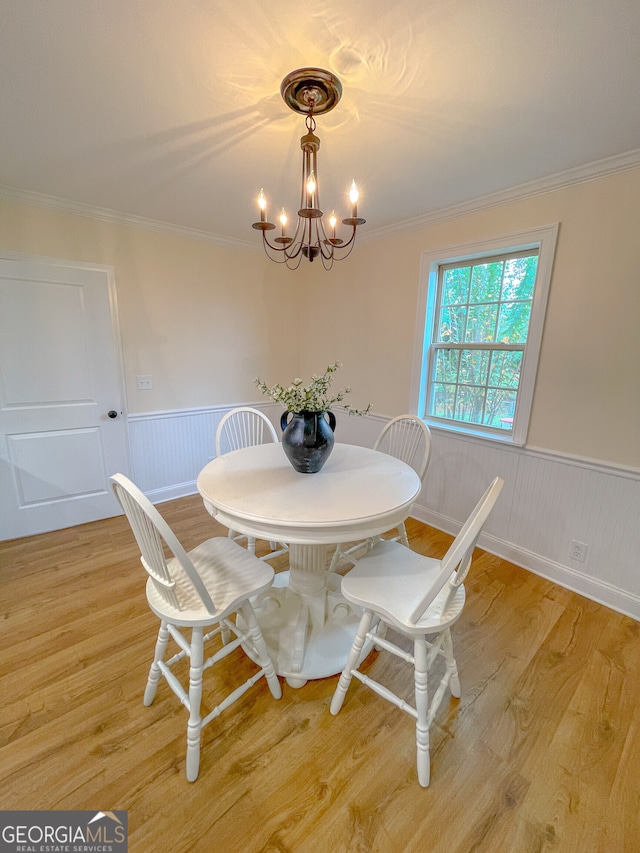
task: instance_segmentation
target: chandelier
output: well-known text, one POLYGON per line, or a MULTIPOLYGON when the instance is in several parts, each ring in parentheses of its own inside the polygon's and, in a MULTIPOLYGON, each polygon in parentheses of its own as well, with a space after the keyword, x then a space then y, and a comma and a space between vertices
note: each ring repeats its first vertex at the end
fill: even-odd
POLYGON ((263 189, 259 195, 260 221, 253 223, 252 227, 262 232, 263 244, 266 254, 275 262, 284 263, 291 269, 296 269, 304 256, 312 263, 319 256, 325 269, 330 269, 334 261, 346 258, 354 246, 357 227, 367 221, 357 216, 358 188, 352 180, 349 194, 350 204, 350 216, 340 221, 352 230, 346 241, 336 235, 337 217, 333 210, 326 222, 320 202, 317 158, 321 140, 315 135, 316 125, 315 116, 331 111, 338 103, 342 94, 342 85, 338 78, 328 71, 317 68, 302 68, 288 74, 281 83, 280 91, 285 104, 298 113, 305 115, 306 134, 301 137, 302 167, 300 206, 293 236, 287 234, 288 217, 283 206, 279 218, 281 234, 270 241, 266 234, 277 227, 267 219, 267 204, 263 189))

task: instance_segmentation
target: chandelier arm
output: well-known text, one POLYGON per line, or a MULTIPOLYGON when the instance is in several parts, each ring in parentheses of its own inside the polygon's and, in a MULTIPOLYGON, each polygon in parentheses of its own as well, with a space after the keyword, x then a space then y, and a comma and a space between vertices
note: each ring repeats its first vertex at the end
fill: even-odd
POLYGON ((330 270, 332 267, 334 262, 334 258, 333 253, 329 258, 325 258, 324 254, 321 254, 322 261, 323 267, 326 271, 330 270))
POLYGON ((347 258, 351 253, 355 244, 354 240, 350 240, 350 241, 334 248, 334 250, 332 254, 333 260, 341 261, 347 258))
POLYGON ((351 253, 355 244, 355 233, 356 229, 354 226, 354 230, 349 240, 336 246, 332 246, 332 250, 331 254, 332 260, 339 261, 346 259, 351 253))
POLYGON ((342 243, 338 248, 343 249, 349 247, 353 248, 355 241, 357 226, 352 226, 352 231, 351 235, 347 241, 342 243))
MULTIPOLYGON (((317 219, 316 229, 317 233, 317 239, 316 243, 320 251, 323 261, 323 265, 325 269, 330 269, 335 258, 335 249, 337 248, 331 241, 328 236, 325 228, 324 215, 317 219), (325 264, 325 261, 331 261, 330 267, 325 264)), ((320 204, 318 196, 316 196, 316 202, 319 208, 320 204)))
POLYGON ((300 253, 302 242, 302 237, 298 235, 300 235, 300 230, 302 222, 299 216, 296 220, 296 226, 291 242, 284 248, 292 249, 296 248, 295 255, 300 253))
POLYGON ((320 220, 320 224, 324 240, 324 244, 331 247, 330 251, 324 256, 328 258, 330 257, 336 260, 341 260, 347 257, 350 253, 355 241, 357 226, 352 226, 352 231, 349 239, 338 244, 335 244, 327 237, 323 220, 320 220), (350 250, 342 255, 344 249, 348 249, 350 250))
POLYGON ((326 243, 319 241, 319 245, 320 253, 324 261, 325 260, 329 260, 334 258, 334 251, 333 247, 328 247, 326 243))
POLYGON ((281 246, 273 245, 266 236, 266 230, 262 231, 264 245, 269 247, 272 251, 277 252, 279 255, 284 254, 294 257, 298 255, 301 249, 301 241, 297 243, 299 236, 301 221, 300 216, 296 220, 296 228, 293 237, 281 246), (291 249, 295 249, 295 252, 290 252, 291 249))
POLYGON ((319 219, 318 231, 321 232, 322 242, 332 247, 332 249, 336 247, 332 244, 330 239, 327 234, 324 221, 324 216, 319 219))
MULTIPOLYGON (((272 255, 270 249, 265 248, 265 252, 270 261, 281 264, 286 264, 288 268, 295 268, 298 266, 302 258, 302 253, 299 251, 290 255, 286 253, 280 256, 276 256, 272 255), (297 258, 299 259, 294 267, 291 266, 291 262, 295 260, 297 258)), ((274 249, 273 251, 277 252, 283 250, 274 249)))
POLYGON ((281 253, 286 252, 286 246, 281 247, 274 245, 270 242, 266 236, 265 232, 263 232, 263 243, 264 247, 269 249, 272 251, 280 254, 281 253))
POLYGON ((318 245, 323 260, 333 260, 334 256, 335 247, 327 238, 322 219, 321 220, 318 228, 318 232, 322 231, 322 234, 318 233, 317 245, 318 245))
POLYGON ((341 250, 348 249, 344 254, 341 254, 339 258, 336 258, 336 260, 343 260, 347 258, 351 253, 354 247, 355 243, 353 238, 339 247, 337 247, 341 250))
POLYGON ((287 262, 287 268, 293 270, 297 269, 300 265, 303 257, 302 253, 298 253, 296 264, 292 263, 293 259, 288 257, 287 262))
POLYGON ((295 258, 302 253, 302 241, 294 242, 293 240, 285 246, 276 246, 270 243, 263 232, 263 246, 268 257, 275 262, 282 263, 295 258), (292 247, 295 251, 290 251, 292 247))
POLYGON ((282 264, 287 262, 287 257, 284 255, 281 256, 272 254, 272 252, 277 253, 283 251, 275 247, 273 247, 265 241, 264 247, 265 253, 269 259, 274 262, 282 264))

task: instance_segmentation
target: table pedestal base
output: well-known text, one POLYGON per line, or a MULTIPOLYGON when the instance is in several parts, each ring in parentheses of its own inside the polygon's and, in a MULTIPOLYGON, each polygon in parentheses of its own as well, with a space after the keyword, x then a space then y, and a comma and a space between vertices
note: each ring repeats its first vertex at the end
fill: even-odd
MULTIPOLYGON (((307 680, 328 677, 342 672, 355 636, 362 612, 344 599, 340 593, 341 576, 332 573, 325 575, 326 583, 321 591, 304 594, 291 589, 289 571, 276 574, 273 586, 252 603, 277 673, 293 688, 303 687, 307 680)), ((370 652, 370 642, 363 650, 363 657, 370 652)), ((250 655, 250 649, 244 649, 250 655)))

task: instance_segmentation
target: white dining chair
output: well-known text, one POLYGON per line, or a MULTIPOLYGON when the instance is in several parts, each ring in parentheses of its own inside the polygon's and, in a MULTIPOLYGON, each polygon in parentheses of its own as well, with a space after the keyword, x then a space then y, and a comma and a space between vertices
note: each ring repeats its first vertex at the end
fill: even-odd
MULTIPOLYGON (((412 466, 422 482, 428 466, 431 450, 431 435, 428 425, 421 419, 411 414, 404 414, 393 418, 384 426, 372 448, 388 454, 412 466)), ((362 552, 373 545, 373 541, 369 540, 346 547, 341 544, 337 545, 330 564, 330 571, 335 571, 343 559, 355 564, 356 560, 355 555, 362 552)), ((408 547, 408 540, 404 522, 401 522, 393 538, 408 547)))
POLYGON ((224 415, 218 425, 215 436, 215 455, 219 456, 230 451, 259 444, 278 441, 277 433, 272 423, 264 413, 257 409, 250 407, 238 407, 231 410, 224 415))
POLYGON ((396 541, 378 540, 373 547, 341 581, 342 594, 351 603, 364 609, 345 668, 340 677, 330 705, 331 714, 336 715, 340 710, 353 677, 416 720, 417 773, 420 786, 427 787, 430 780, 429 728, 448 688, 454 698, 461 695, 460 682, 452 645, 451 628, 461 615, 465 602, 464 580, 468 572, 478 537, 502 489, 504 481, 496 477, 478 503, 442 559, 438 560, 420 555, 396 541), (413 666, 415 705, 410 704, 386 686, 363 673, 359 668, 373 645, 381 651, 390 653, 413 666), (445 658, 444 673, 429 704, 428 673, 438 658, 445 658), (378 632, 385 625, 413 641, 413 655, 378 632))
MULTIPOLYGON (((186 553, 169 526, 144 494, 121 473, 110 478, 113 490, 126 515, 141 553, 141 562, 147 574, 146 594, 149 607, 161 622, 144 695, 144 704, 148 706, 153 702, 161 675, 189 713, 187 729, 186 777, 193 782, 199 774, 201 733, 204 727, 265 676, 273 698, 281 698, 281 688, 250 600, 270 588, 275 574, 271 567, 228 538, 214 537, 186 553), (233 653, 240 646, 257 663, 258 669, 249 679, 221 697, 217 705, 203 717, 201 711, 204 671, 216 665, 233 653), (185 658, 189 658, 189 683, 186 689, 171 668, 185 658), (167 659, 167 648, 170 637, 175 641, 179 651, 167 659), (190 639, 182 632, 191 629, 190 639), (166 558, 164 545, 172 556, 166 558), (211 629, 204 635, 203 628, 211 629)), ((236 669, 231 663, 230 673, 236 669)))
MULTIPOLYGON (((266 415, 259 410, 251 407, 238 407, 231 410, 224 415, 217 428, 215 436, 215 453, 217 457, 231 451, 264 443, 278 442, 276 430, 266 415)), ((260 558, 264 560, 274 559, 288 551, 288 546, 284 543, 269 542, 269 552, 260 558)), ((255 553, 256 545, 256 537, 245 537, 242 533, 229 529, 227 536, 235 541, 246 539, 247 547, 251 553, 255 553)))

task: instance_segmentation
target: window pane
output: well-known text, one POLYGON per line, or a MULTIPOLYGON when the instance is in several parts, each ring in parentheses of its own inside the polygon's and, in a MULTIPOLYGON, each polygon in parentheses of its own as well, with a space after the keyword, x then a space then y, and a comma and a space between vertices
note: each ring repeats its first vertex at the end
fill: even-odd
POLYGON ((529 257, 513 258, 506 261, 505 265, 502 297, 503 301, 519 299, 532 299, 534 290, 538 259, 537 255, 529 257))
POLYGON ((514 352, 497 351, 492 354, 489 381, 489 385, 500 388, 517 388, 519 382, 522 359, 522 351, 514 352))
POLYGON ((482 302, 497 301, 500 296, 503 269, 504 263, 500 261, 477 265, 473 267, 473 272, 471 281, 470 302, 482 302))
POLYGON ((459 383, 478 385, 485 385, 487 382, 487 377, 489 361, 489 352, 486 350, 461 350, 459 378, 459 383))
POLYGON ((496 325, 498 313, 498 308, 497 304, 487 304, 483 305, 471 305, 468 309, 468 313, 465 336, 465 342, 472 342, 476 343, 493 342, 495 338, 496 325))
POLYGON ((484 388, 473 386, 459 386, 456 399, 455 414, 455 419, 465 422, 481 424, 484 404, 484 388))
POLYGON ((449 269, 444 271, 442 290, 442 305, 448 305, 464 303, 468 302, 469 283, 471 270, 469 266, 455 269, 449 269))
POLYGON ((435 366, 435 375, 434 377, 436 382, 457 382, 458 374, 458 367, 460 354, 460 350, 443 350, 441 349, 436 351, 435 366))
POLYGON ((497 336, 498 341, 505 343, 525 343, 526 341, 531 311, 531 302, 503 303, 500 308, 497 336))
POLYGON ((437 417, 453 419, 456 386, 439 383, 433 383, 433 395, 431 409, 431 414, 437 417))
POLYGON ((467 311, 467 307, 459 307, 451 306, 442 308, 439 329, 439 341, 449 343, 460 343, 464 341, 465 330, 467 311))
POLYGON ((516 391, 506 391, 499 389, 488 389, 484 419, 484 424, 490 426, 511 430, 513 427, 513 418, 515 410, 516 396, 516 391))

